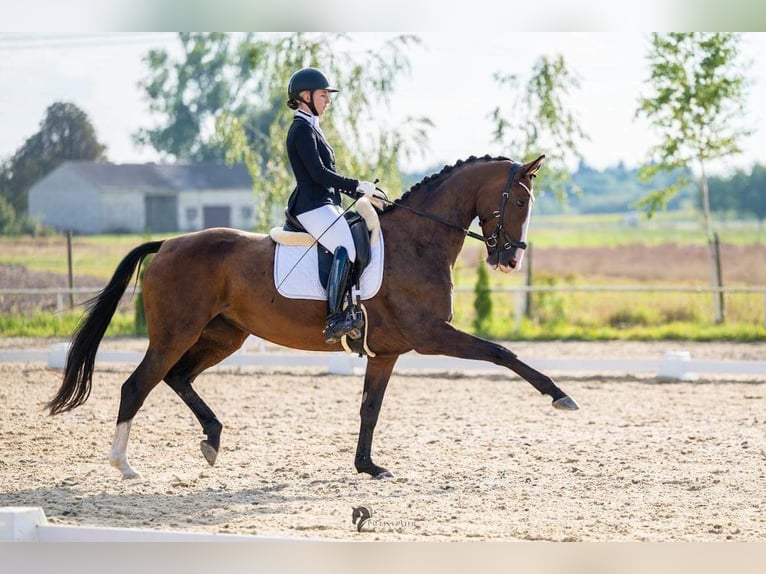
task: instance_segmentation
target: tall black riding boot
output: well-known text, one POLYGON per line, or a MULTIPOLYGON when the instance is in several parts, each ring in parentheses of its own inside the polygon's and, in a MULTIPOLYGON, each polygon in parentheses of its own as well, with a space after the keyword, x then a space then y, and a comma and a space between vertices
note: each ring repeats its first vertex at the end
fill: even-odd
POLYGON ((343 310, 343 300, 346 293, 353 263, 349 259, 347 251, 344 247, 339 247, 335 250, 328 280, 328 316, 326 326, 324 330, 325 340, 328 344, 339 342, 345 334, 353 338, 361 337, 360 329, 362 325, 350 312, 343 310))

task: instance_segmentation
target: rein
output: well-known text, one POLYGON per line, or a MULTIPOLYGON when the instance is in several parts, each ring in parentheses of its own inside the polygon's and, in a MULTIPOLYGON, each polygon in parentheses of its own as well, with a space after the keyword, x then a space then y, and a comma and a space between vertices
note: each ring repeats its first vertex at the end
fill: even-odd
POLYGON ((485 244, 490 249, 496 249, 498 244, 497 240, 501 233, 505 241, 502 249, 506 250, 512 248, 527 249, 527 243, 523 241, 517 241, 508 237, 503 225, 503 219, 506 205, 509 198, 509 192, 514 183, 518 183, 524 187, 529 194, 532 201, 534 201, 534 196, 529 188, 515 178, 521 165, 514 162, 511 167, 508 178, 502 196, 499 209, 492 213, 498 220, 496 228, 492 234, 488 237, 481 235, 459 225, 434 214, 428 213, 406 205, 386 199, 382 200, 392 206, 405 209, 418 215, 450 227, 461 231, 467 236, 480 241, 485 244))

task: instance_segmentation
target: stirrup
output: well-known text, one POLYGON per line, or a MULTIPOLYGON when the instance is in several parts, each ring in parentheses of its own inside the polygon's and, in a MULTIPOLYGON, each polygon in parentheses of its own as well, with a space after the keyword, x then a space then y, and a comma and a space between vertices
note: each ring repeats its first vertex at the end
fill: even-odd
POLYGON ((351 312, 350 310, 334 313, 329 316, 323 333, 325 337, 325 342, 331 344, 340 342, 344 335, 352 339, 359 339, 362 335, 361 330, 364 324, 364 321, 360 314, 351 312))

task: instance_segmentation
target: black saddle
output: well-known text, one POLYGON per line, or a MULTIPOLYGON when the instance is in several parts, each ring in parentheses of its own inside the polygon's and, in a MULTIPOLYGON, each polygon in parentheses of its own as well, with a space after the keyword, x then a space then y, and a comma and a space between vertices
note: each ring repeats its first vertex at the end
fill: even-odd
MULTIPOLYGON (((352 269, 351 282, 358 286, 359 278, 370 262, 371 256, 371 248, 370 233, 362 216, 355 212, 346 212, 344 216, 350 227, 356 251, 357 257, 352 269)), ((326 290, 331 265, 333 258, 333 254, 318 242, 316 246, 318 256, 319 278, 322 285, 326 290)), ((298 220, 286 210, 286 221, 283 228, 287 231, 308 233, 298 220)))

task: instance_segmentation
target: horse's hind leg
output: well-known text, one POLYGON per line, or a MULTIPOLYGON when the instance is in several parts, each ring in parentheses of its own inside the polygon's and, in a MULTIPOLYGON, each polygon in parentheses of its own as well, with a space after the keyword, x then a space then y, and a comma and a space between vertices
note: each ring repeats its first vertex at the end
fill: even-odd
POLYGON ((219 316, 208 324, 199 339, 172 368, 165 378, 165 382, 173 389, 190 409, 201 424, 206 439, 201 441, 200 446, 203 455, 211 467, 215 462, 219 451, 222 426, 214 413, 191 386, 198 375, 208 368, 218 363, 241 347, 248 334, 219 316))
POLYGON ((122 386, 120 403, 115 433, 110 454, 110 463, 122 473, 124 478, 131 478, 140 476, 129 464, 127 456, 127 448, 130 431, 133 419, 150 392, 162 379, 179 355, 173 355, 164 350, 161 352, 154 349, 151 344, 145 356, 139 365, 122 386))

